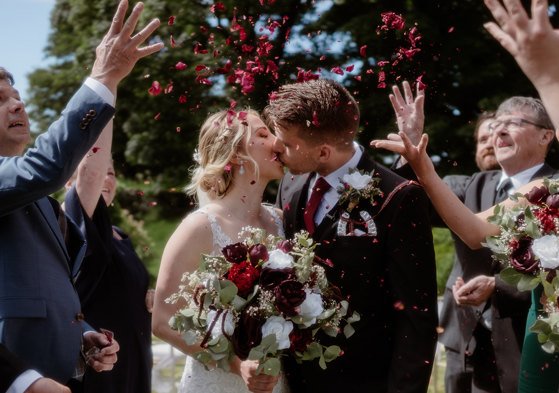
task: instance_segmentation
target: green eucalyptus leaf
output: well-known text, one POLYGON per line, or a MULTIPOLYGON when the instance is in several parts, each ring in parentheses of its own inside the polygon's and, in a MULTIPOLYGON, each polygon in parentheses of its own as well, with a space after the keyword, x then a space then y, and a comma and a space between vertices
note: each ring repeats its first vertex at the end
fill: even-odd
POLYGON ((193 331, 191 330, 187 330, 182 336, 183 339, 187 345, 193 345, 197 342, 198 338, 197 334, 193 331))
POLYGON ((328 347, 327 347, 324 352, 324 358, 326 362, 329 362, 335 359, 339 356, 341 352, 341 348, 339 346, 333 345, 328 347))
POLYGON ((352 325, 348 323, 344 328, 343 330, 344 334, 345 337, 348 338, 352 336, 355 332, 355 330, 352 326, 352 325))
POLYGON ((274 376, 278 375, 281 369, 281 363, 279 359, 277 358, 270 358, 263 363, 263 372, 268 375, 274 376))

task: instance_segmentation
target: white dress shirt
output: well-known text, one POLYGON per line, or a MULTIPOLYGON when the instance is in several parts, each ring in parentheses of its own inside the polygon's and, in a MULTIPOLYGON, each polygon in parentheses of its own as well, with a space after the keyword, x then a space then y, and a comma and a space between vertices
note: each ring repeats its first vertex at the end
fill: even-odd
MULTIPOLYGON (((337 188, 344 185, 340 180, 345 174, 349 174, 350 169, 356 168, 363 154, 362 148, 355 142, 353 142, 354 154, 346 163, 333 172, 323 177, 331 187, 324 195, 322 200, 315 214, 314 219, 316 225, 318 226, 329 212, 338 202, 339 196, 337 188)), ((309 183, 309 189, 307 193, 307 203, 310 198, 314 186, 317 180, 320 177, 317 173, 309 183)))

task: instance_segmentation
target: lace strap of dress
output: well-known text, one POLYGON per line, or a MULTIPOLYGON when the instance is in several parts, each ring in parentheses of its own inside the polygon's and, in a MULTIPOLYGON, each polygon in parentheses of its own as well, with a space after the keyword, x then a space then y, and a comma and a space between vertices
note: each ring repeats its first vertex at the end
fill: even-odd
POLYGON ((279 215, 274 208, 274 206, 269 204, 262 204, 269 212, 272 216, 277 227, 277 232, 278 236, 285 238, 285 234, 282 220, 279 215))
POLYGON ((197 213, 201 213, 205 214, 209 221, 211 226, 213 241, 213 250, 212 254, 219 255, 222 249, 226 246, 233 243, 232 239, 227 235, 226 235, 217 221, 216 217, 203 209, 199 209, 191 214, 197 213))

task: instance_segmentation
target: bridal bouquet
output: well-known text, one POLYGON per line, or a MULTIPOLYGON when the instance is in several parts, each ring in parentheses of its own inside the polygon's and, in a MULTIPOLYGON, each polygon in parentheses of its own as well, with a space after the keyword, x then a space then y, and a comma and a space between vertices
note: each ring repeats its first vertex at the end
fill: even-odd
MULTIPOLYGON (((500 274, 502 280, 512 285, 516 285, 519 290, 531 290, 542 284, 544 295, 542 297, 543 313, 529 330, 538 334, 538 339, 544 350, 550 353, 559 351, 559 309, 558 305, 559 285, 559 279, 556 272, 559 267, 559 180, 545 179, 542 186, 534 188, 524 196, 529 203, 508 209, 498 205, 489 221, 501 227, 501 235, 488 237, 485 245, 491 249, 495 257, 507 266, 500 274)), ((520 193, 515 196, 517 200, 520 193)))
POLYGON ((348 315, 348 302, 342 299, 338 288, 330 285, 327 281, 323 267, 314 263, 314 250, 317 245, 307 232, 298 233, 293 241, 288 241, 253 228, 245 228, 240 237, 246 236, 245 241, 224 247, 221 256, 202 255, 199 268, 191 273, 185 273, 178 293, 172 295, 167 301, 174 303, 180 300, 187 304, 168 322, 172 328, 181 332, 186 343, 191 346, 200 341, 202 350, 192 355, 204 365, 214 361, 218 367, 229 370, 229 362, 233 360, 235 355, 241 359, 259 360, 258 370, 270 375, 277 375, 281 369, 280 356, 292 356, 299 362, 317 359, 321 368, 341 354, 341 349, 335 345, 326 347, 317 339, 317 333, 321 331, 333 338, 342 332, 347 338, 355 332, 350 324, 359 320, 359 314, 348 315))

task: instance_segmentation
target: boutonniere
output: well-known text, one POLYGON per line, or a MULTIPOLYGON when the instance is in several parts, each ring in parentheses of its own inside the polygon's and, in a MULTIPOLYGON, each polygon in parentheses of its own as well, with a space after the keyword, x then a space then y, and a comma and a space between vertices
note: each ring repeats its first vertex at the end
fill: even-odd
POLYGON ((351 212, 353 209, 362 199, 367 200, 372 204, 374 203, 374 198, 383 194, 378 185, 380 181, 380 177, 374 177, 372 172, 369 173, 363 170, 358 170, 355 168, 349 170, 349 173, 338 179, 343 184, 336 189, 340 195, 339 200, 340 205, 347 203, 347 212, 351 212))

